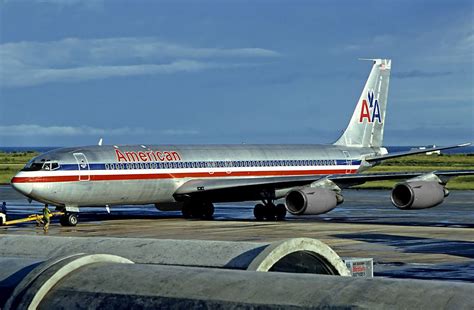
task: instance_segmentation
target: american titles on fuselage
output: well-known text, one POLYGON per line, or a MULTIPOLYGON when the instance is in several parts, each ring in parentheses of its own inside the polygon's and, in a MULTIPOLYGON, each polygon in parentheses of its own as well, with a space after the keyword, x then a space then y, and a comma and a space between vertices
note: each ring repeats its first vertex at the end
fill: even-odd
POLYGON ((155 162, 162 161, 160 162, 169 161, 181 161, 181 157, 179 153, 175 151, 137 151, 139 152, 131 151, 125 151, 123 152, 117 149, 115 151, 116 159, 119 163, 122 162, 155 162))

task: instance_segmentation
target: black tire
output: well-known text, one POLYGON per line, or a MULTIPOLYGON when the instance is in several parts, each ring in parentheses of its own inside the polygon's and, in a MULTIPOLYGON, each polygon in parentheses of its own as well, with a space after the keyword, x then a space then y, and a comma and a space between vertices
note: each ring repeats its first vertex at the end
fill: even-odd
POLYGON ((69 213, 67 214, 66 214, 60 218, 60 224, 63 226, 73 227, 77 225, 78 221, 78 217, 77 216, 75 213, 69 213))
POLYGON ((209 202, 205 202, 207 203, 203 203, 201 207, 201 218, 207 220, 209 220, 213 218, 214 213, 215 209, 213 204, 209 202))
POLYGON ((275 221, 276 219, 276 207, 273 205, 267 205, 265 208, 265 214, 264 216, 265 220, 270 221, 275 221))
POLYGON ((262 204, 256 204, 254 208, 254 215, 256 219, 256 220, 261 221, 265 218, 265 212, 266 207, 262 204))
POLYGON ((286 216, 287 212, 286 208, 284 204, 279 204, 275 206, 276 219, 279 221, 284 220, 286 216))
POLYGON ((184 203, 182 208, 182 212, 183 218, 188 219, 192 218, 193 217, 192 206, 190 203, 184 203))
POLYGON ((78 222, 78 218, 76 214, 72 213, 70 214, 69 214, 67 218, 68 224, 70 226, 76 226, 78 222))

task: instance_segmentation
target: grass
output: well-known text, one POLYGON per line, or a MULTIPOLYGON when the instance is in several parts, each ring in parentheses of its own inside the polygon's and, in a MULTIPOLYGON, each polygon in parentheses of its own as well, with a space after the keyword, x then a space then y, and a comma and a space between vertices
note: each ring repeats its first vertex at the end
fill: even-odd
MULTIPOLYGON (((474 154, 458 154, 454 155, 416 155, 398 158, 386 161, 382 164, 371 169, 366 173, 385 172, 419 171, 454 170, 474 170, 474 154)), ((38 153, 32 152, 28 152, 8 153, 0 152, 0 184, 8 184, 13 176, 32 158, 38 155, 38 153)), ((465 190, 474 190, 474 176, 454 177, 447 185, 448 189, 465 190)), ((391 188, 399 181, 376 181, 364 183, 356 188, 382 188, 384 189, 391 188)))
POLYGON ((10 153, 0 152, 0 184, 5 184, 9 183, 11 179, 18 171, 22 169, 27 162, 32 158, 39 154, 35 152, 18 152, 10 153))

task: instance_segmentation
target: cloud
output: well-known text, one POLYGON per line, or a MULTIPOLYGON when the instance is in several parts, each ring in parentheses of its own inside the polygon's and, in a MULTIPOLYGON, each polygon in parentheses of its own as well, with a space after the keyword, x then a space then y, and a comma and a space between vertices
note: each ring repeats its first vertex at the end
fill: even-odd
POLYGON ((460 27, 451 32, 440 42, 440 46, 432 52, 432 54, 427 56, 427 59, 433 61, 459 65, 468 63, 471 67, 474 60, 474 31, 472 31, 472 20, 464 27, 460 27))
MULTIPOLYGON (((44 5, 48 5, 55 6, 60 8, 71 7, 78 8, 76 7, 92 10, 99 10, 103 9, 105 0, 30 0, 29 3, 36 3, 44 5)), ((17 0, 2 0, 6 3, 13 3, 18 2, 17 0)), ((28 2, 28 0, 24 0, 23 2, 28 2)))
POLYGON ((28 86, 37 85, 50 82, 70 82, 87 80, 102 79, 112 77, 134 76, 152 74, 168 74, 182 72, 195 72, 215 68, 224 68, 238 65, 231 65, 208 63, 193 61, 182 60, 167 64, 157 65, 153 64, 141 65, 105 66, 93 66, 58 69, 26 69, 20 74, 14 75, 10 75, 9 78, 2 83, 5 86, 28 86))
POLYGON ((453 72, 449 71, 445 71, 431 72, 419 70, 415 69, 416 70, 412 70, 403 72, 393 72, 392 75, 395 78, 405 79, 410 78, 432 78, 437 77, 448 76, 453 74, 453 72))
MULTIPOLYGON (((382 34, 380 35, 376 35, 372 38, 363 40, 358 43, 350 43, 343 46, 339 48, 339 47, 333 50, 334 52, 349 51, 365 51, 374 49, 376 47, 382 47, 386 48, 392 46, 397 42, 397 38, 395 36, 386 34, 382 34)), ((370 55, 366 56, 369 57, 370 55)))
POLYGON ((21 124, 19 125, 0 126, 0 136, 9 137, 45 136, 44 137, 52 136, 56 137, 63 136, 98 136, 105 135, 103 136, 144 135, 182 136, 198 135, 200 131, 194 130, 176 129, 151 130, 139 127, 129 128, 131 127, 114 128, 97 128, 86 126, 80 126, 76 127, 72 126, 44 126, 32 124, 21 124))
POLYGON ((113 77, 152 74, 168 74, 180 72, 193 72, 211 69, 235 67, 241 65, 242 60, 255 63, 254 59, 268 58, 279 56, 277 52, 271 50, 259 48, 236 48, 232 49, 218 48, 198 48, 164 42, 154 38, 121 38, 87 39, 68 38, 59 41, 43 42, 33 42, 29 41, 0 44, 1 69, 0 82, 0 87, 18 87, 36 85, 50 82, 79 81, 113 77))

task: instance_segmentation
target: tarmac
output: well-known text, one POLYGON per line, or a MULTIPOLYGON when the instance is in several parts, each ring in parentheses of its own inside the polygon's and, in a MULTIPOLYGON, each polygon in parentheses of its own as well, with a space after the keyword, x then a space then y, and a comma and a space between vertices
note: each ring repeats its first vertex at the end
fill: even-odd
MULTIPOLYGON (((217 204, 214 220, 208 221, 183 219, 179 212, 159 212, 152 206, 134 206, 112 207, 110 215, 104 208, 85 208, 81 210, 78 227, 62 227, 54 218, 47 234, 33 223, 27 223, 16 226, 0 227, 0 235, 5 234, 63 236, 176 239, 266 242, 278 241, 283 239, 305 237, 318 239, 327 244, 342 257, 368 257, 374 259, 374 276, 379 277, 430 279, 450 281, 474 282, 474 191, 452 191, 443 204, 432 209, 409 211, 398 210, 390 204, 390 192, 385 190, 345 190, 345 202, 334 210, 324 215, 299 217, 289 216, 283 222, 258 222, 253 219, 253 203, 217 204)), ((39 213, 42 207, 39 203, 34 202, 30 203, 22 196, 8 186, 0 186, 0 202, 6 201, 9 219, 21 218, 34 213, 39 213)))

